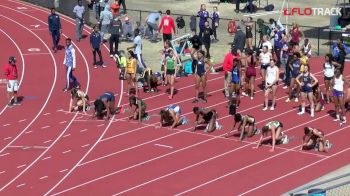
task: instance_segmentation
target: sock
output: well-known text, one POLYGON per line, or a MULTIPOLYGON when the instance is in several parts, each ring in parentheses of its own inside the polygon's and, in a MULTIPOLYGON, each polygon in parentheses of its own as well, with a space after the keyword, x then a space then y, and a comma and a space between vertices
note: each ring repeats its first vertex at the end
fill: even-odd
POLYGON ((311 114, 313 117, 314 113, 314 108, 312 108, 311 110, 311 114))

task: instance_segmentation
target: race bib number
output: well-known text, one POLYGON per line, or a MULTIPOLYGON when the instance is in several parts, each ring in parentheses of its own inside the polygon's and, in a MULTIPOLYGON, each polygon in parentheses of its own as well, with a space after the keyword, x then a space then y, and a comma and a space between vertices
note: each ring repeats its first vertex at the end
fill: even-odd
POLYGON ((166 19, 164 21, 164 26, 169 26, 169 21, 170 20, 166 19))

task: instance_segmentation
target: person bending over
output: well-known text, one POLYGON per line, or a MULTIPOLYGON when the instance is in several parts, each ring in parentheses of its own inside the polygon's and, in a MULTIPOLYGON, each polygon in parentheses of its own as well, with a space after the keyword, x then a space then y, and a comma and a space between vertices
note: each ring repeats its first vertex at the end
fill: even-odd
POLYGON ((197 126, 201 124, 207 124, 205 131, 205 132, 209 133, 214 131, 216 129, 221 129, 221 127, 217 121, 217 117, 218 117, 216 110, 212 109, 208 109, 204 108, 194 107, 193 109, 193 113, 196 115, 195 126, 193 131, 196 131, 197 126))
POLYGON ((329 141, 324 139, 326 138, 325 137, 323 132, 315 128, 307 127, 305 127, 304 130, 304 135, 302 141, 301 149, 299 150, 308 150, 316 148, 318 151, 322 152, 326 152, 326 147, 329 146, 329 141))
POLYGON ((90 108, 89 102, 88 104, 89 99, 88 95, 84 92, 80 90, 76 89, 72 89, 71 92, 71 97, 70 101, 69 110, 70 112, 77 111, 83 111, 85 114, 90 108))
POLYGON ((280 143, 282 142, 284 144, 288 142, 288 137, 282 132, 283 126, 284 125, 280 122, 278 121, 272 121, 268 123, 262 128, 261 136, 257 145, 255 148, 256 148, 260 147, 263 141, 273 140, 272 141, 272 150, 271 148, 270 152, 273 152, 275 148, 276 143, 280 143), (267 134, 271 133, 271 136, 265 139, 262 137, 269 135, 267 134))
POLYGON ((129 118, 127 119, 139 120, 139 122, 141 122, 143 117, 147 116, 146 115, 146 109, 147 107, 145 102, 141 99, 135 96, 131 96, 130 98, 129 96, 129 101, 130 111, 129 118), (135 107, 135 108, 133 111, 132 108, 135 107))
POLYGON ((107 120, 109 120, 112 114, 113 115, 114 115, 116 111, 115 108, 115 97, 113 93, 109 92, 106 92, 94 101, 95 111, 93 117, 93 118, 96 117, 99 119, 104 119, 102 118, 107 117, 107 120))
POLYGON ((256 122, 255 118, 249 115, 242 115, 238 113, 236 115, 235 113, 234 121, 235 121, 232 127, 231 131, 229 131, 226 136, 227 138, 231 132, 232 132, 236 125, 237 124, 239 123, 238 129, 240 132, 240 141, 242 141, 244 137, 244 132, 245 134, 247 130, 247 136, 250 137, 259 133, 259 130, 256 128, 255 123, 256 122))
POLYGON ((183 116, 181 116, 181 110, 180 106, 174 105, 173 105, 161 110, 160 114, 161 116, 160 127, 163 127, 167 125, 171 124, 171 128, 173 129, 178 126, 182 124, 186 124, 187 123, 187 119, 183 116))

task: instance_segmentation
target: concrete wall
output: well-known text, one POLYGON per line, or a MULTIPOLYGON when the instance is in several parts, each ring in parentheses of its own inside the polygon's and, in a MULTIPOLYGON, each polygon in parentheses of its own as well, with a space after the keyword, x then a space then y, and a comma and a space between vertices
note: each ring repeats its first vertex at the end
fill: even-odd
MULTIPOLYGON (((55 7, 57 11, 63 14, 71 17, 74 18, 73 11, 74 6, 77 5, 77 0, 22 0, 36 5, 37 5, 50 9, 50 8, 55 7)), ((89 23, 89 13, 90 13, 87 6, 88 4, 87 0, 83 0, 83 4, 85 7, 86 11, 85 15, 85 19, 86 23, 89 23)))

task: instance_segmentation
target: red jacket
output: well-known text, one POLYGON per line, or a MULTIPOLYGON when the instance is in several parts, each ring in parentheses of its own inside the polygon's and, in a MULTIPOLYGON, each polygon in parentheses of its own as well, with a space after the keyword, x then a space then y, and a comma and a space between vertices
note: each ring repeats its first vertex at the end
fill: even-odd
POLYGON ((16 65, 12 65, 8 64, 5 66, 4 73, 5 77, 6 75, 7 80, 17 80, 18 78, 18 74, 16 65))
POLYGON ((168 16, 164 16, 161 20, 158 30, 160 32, 163 27, 163 34, 172 34, 172 28, 175 34, 176 28, 175 30, 175 25, 174 21, 171 17, 167 15, 168 16))

